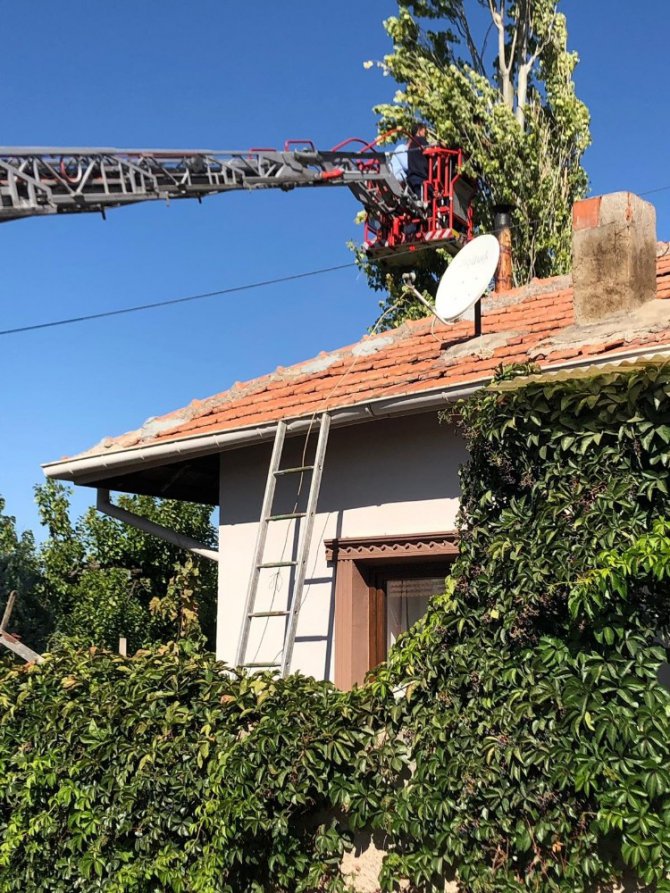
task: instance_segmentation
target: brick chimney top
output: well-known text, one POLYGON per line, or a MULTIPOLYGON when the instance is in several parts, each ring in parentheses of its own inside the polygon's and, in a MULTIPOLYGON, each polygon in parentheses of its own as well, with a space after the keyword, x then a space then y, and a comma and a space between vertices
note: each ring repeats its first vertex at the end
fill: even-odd
POLYGON ((577 324, 591 323, 625 311, 631 311, 656 297, 656 215, 654 206, 630 192, 619 192, 576 202, 573 208, 573 277, 575 316, 577 324))

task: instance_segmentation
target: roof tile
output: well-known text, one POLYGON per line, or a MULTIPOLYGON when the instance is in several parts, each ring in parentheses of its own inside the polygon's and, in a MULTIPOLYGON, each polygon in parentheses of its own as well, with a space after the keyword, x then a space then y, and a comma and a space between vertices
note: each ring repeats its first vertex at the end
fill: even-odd
MULTIPOLYGON (((229 390, 204 400, 194 400, 188 407, 148 421, 143 428, 114 439, 107 439, 84 455, 94 455, 153 443, 181 439, 269 423, 282 418, 308 417, 323 410, 347 407, 392 396, 409 395, 466 382, 488 380, 499 365, 532 360, 543 365, 553 365, 581 357, 595 357, 652 345, 670 347, 670 300, 665 313, 654 311, 653 318, 640 316, 640 320, 614 319, 591 326, 575 326, 572 289, 569 277, 556 277, 546 280, 535 280, 527 286, 482 300, 482 338, 473 337, 473 322, 465 320, 447 326, 431 318, 406 323, 396 330, 364 337, 359 342, 286 368, 278 367, 274 372, 245 383, 236 382, 229 390)), ((657 294, 659 299, 670 299, 670 244, 659 243, 657 257, 657 294)))

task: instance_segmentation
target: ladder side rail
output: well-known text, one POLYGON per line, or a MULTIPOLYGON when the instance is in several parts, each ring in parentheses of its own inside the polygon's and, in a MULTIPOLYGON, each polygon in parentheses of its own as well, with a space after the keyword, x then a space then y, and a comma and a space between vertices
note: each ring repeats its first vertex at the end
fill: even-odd
POLYGON ((281 675, 286 676, 290 671, 305 580, 315 519, 317 505, 331 420, 329 412, 324 412, 321 417, 312 477, 306 510, 305 525, 299 548, 297 572, 293 590, 293 594, 282 656, 281 675))
POLYGON ((241 629, 236 658, 236 666, 244 666, 251 625, 251 614, 253 613, 260 576, 262 560, 268 531, 268 518, 270 514, 276 487, 276 477, 275 472, 279 467, 286 431, 286 424, 282 419, 278 424, 271 456, 269 471, 261 511, 254 552, 253 561, 245 602, 241 629))
POLYGON ((360 178, 380 176, 379 165, 364 171, 355 160, 355 156, 332 153, 313 153, 313 157, 305 158, 299 153, 258 152, 247 154, 241 152, 176 154, 171 158, 157 158, 148 153, 143 157, 141 152, 130 154, 91 150, 85 154, 70 155, 64 150, 60 158, 53 152, 23 156, 0 155, 3 161, 18 170, 21 164, 31 163, 36 167, 40 166, 67 189, 82 182, 80 177, 76 182, 64 177, 59 168, 66 159, 76 160, 88 169, 113 165, 140 172, 145 176, 162 175, 171 182, 191 182, 193 175, 200 176, 208 172, 212 176, 218 176, 227 168, 233 168, 239 173, 255 176, 283 177, 289 172, 312 175, 314 166, 327 170, 339 167, 360 178), (197 161, 201 164, 200 169, 188 167, 188 162, 197 161), (213 171, 212 167, 218 167, 219 171, 213 171))
POLYGON ((0 645, 6 648, 16 654, 28 663, 34 662, 41 663, 45 660, 42 655, 34 651, 14 637, 4 631, 0 635, 0 645))

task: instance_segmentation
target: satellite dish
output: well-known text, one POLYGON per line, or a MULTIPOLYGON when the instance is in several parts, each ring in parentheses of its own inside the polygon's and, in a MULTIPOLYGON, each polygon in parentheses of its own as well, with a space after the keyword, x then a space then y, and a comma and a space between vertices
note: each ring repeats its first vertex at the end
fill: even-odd
POLYGON ((500 247, 497 238, 489 233, 474 239, 459 251, 446 270, 438 286, 435 303, 435 316, 444 321, 452 321, 461 316, 479 300, 493 277, 499 261, 500 247))

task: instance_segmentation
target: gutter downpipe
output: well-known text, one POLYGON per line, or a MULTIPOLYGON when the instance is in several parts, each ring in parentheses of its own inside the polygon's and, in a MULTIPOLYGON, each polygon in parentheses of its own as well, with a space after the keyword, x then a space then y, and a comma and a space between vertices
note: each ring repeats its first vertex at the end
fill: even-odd
POLYGON ((157 537, 173 545, 205 558, 218 563, 219 559, 219 553, 213 550, 194 539, 186 535, 179 533, 140 516, 130 511, 113 504, 110 499, 110 493, 108 489, 98 488, 96 507, 99 512, 119 520, 146 533, 157 537))
MULTIPOLYGON (((114 474, 118 466, 129 472, 161 465, 167 458, 176 461, 269 440, 275 436, 277 423, 269 423, 268 425, 194 438, 190 441, 170 441, 166 443, 113 452, 106 456, 97 455, 85 458, 48 463, 42 466, 46 477, 73 481, 78 484, 93 483, 114 474)), ((392 417, 401 413, 428 410, 468 396, 491 383, 491 376, 450 389, 442 389, 409 398, 385 398, 342 410, 331 410, 332 427, 378 418, 392 417)), ((670 347, 652 345, 612 355, 584 358, 542 366, 542 372, 551 372, 580 366, 587 367, 616 364, 644 356, 651 358, 668 354, 670 347)), ((288 436, 306 432, 313 421, 308 417, 288 422, 286 432, 288 436)), ((114 511, 125 511, 113 505, 114 511)))

